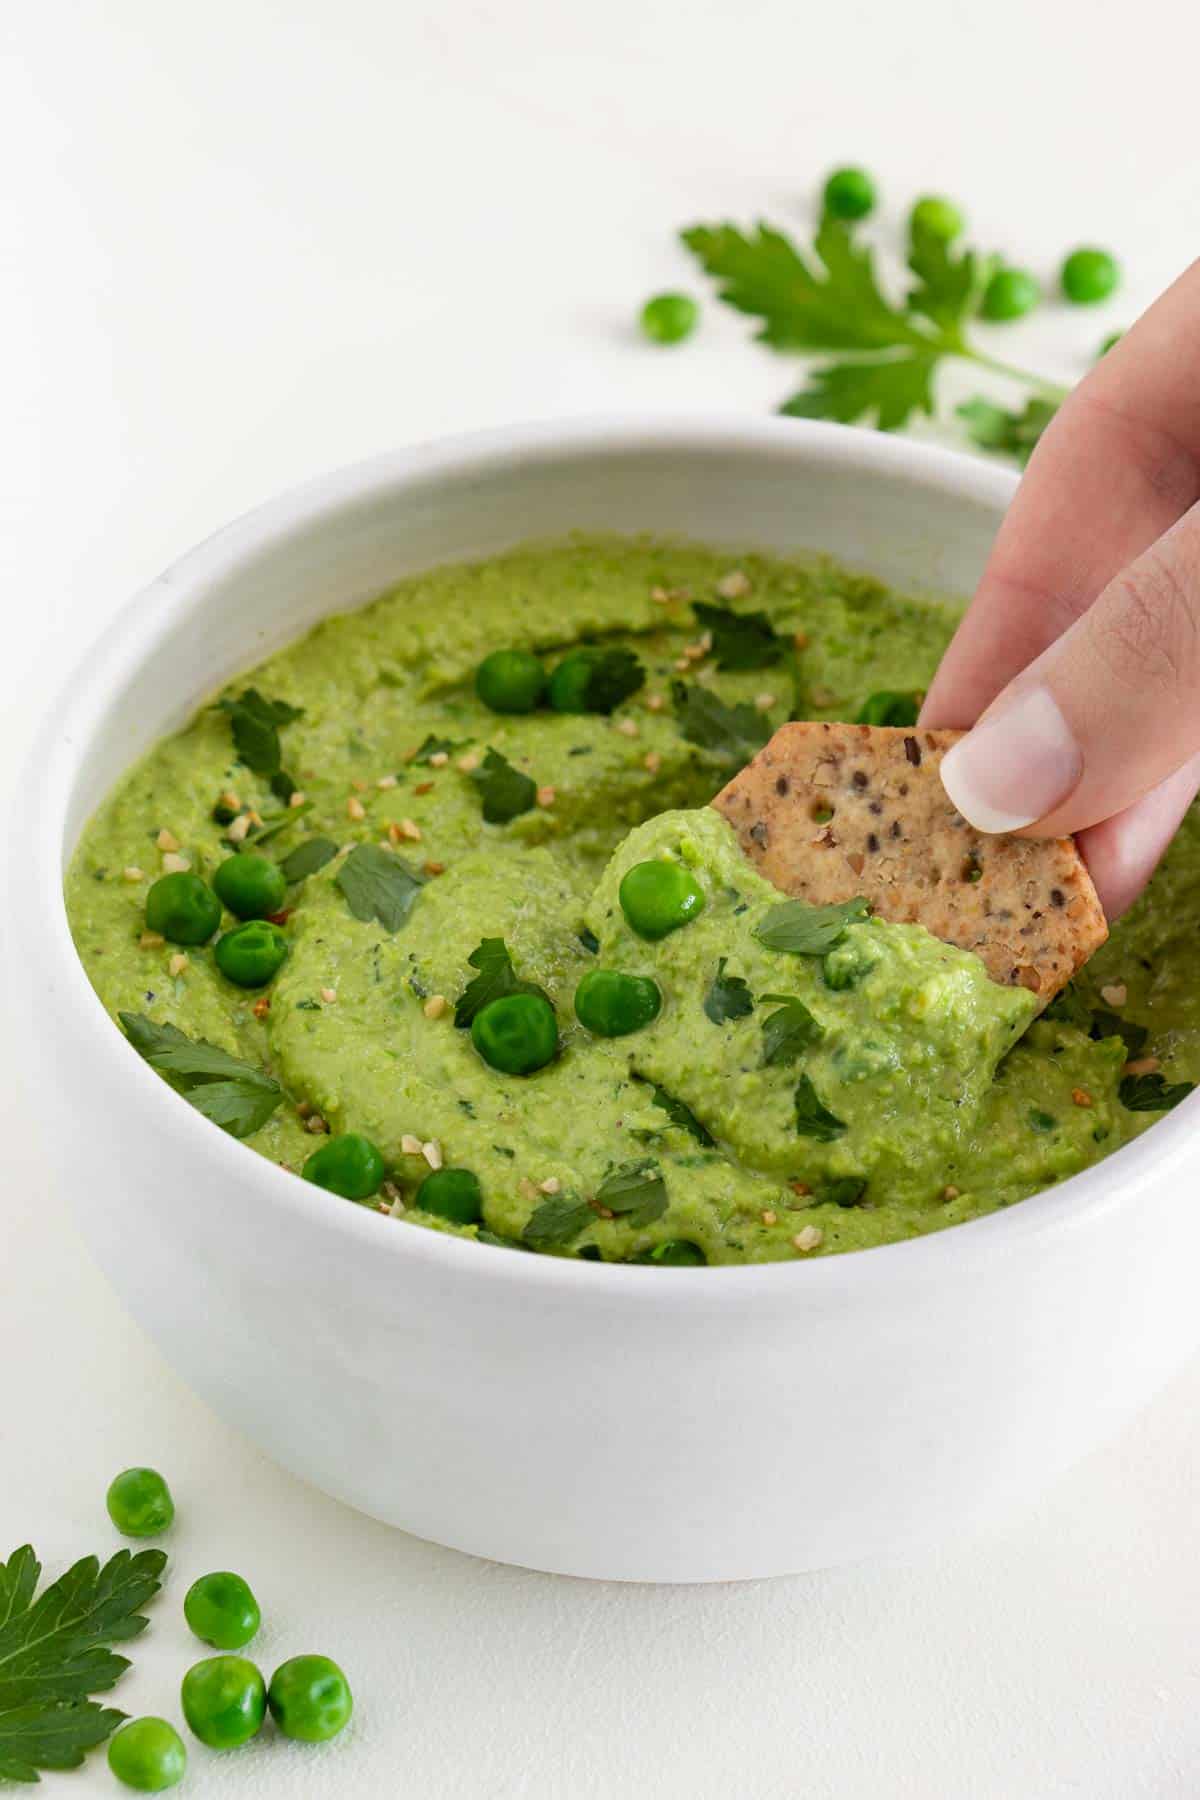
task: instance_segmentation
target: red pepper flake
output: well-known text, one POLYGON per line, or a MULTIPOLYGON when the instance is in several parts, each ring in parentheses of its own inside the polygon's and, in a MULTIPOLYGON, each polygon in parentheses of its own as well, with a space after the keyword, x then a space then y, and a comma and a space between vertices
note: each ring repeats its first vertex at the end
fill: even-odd
POLYGON ((268 921, 278 926, 284 926, 290 917, 293 909, 289 908, 285 908, 274 913, 267 915, 268 921))

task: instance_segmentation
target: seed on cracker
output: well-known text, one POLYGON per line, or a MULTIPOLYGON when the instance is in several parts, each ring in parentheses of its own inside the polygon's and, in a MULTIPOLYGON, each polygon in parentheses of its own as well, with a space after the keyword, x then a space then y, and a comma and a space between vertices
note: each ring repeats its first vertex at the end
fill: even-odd
POLYGON ((1028 988, 1044 1007, 1107 938, 1107 923, 1074 839, 1035 839, 979 833, 959 815, 940 783, 941 758, 962 733, 820 722, 797 722, 782 726, 755 758, 712 802, 734 828, 749 859, 782 892, 814 904, 836 903, 862 894, 883 920, 921 924, 935 936, 980 956, 994 981, 1028 988))

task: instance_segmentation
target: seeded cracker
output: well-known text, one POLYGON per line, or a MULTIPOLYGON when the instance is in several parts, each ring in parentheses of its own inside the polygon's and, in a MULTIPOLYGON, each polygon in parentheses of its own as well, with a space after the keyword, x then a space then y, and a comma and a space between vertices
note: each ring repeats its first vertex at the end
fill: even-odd
POLYGON ((1034 839, 979 833, 953 808, 938 774, 941 757, 963 733, 801 721, 784 726, 712 802, 736 831, 744 850, 763 875, 784 893, 819 905, 865 895, 877 915, 891 922, 918 922, 936 936, 980 956, 993 980, 1030 989, 1045 1006, 1108 937, 1104 914, 1074 839, 1034 839))

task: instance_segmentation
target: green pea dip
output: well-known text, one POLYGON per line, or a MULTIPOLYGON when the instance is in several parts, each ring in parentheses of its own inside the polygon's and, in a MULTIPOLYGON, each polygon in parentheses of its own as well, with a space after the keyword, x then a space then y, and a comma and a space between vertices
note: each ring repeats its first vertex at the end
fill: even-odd
POLYGON ((297 1173, 328 1132, 361 1134, 381 1152, 387 1179, 365 1203, 396 1219, 530 1250, 610 1261, 741 1264, 868 1248, 982 1216, 1062 1180, 1130 1140, 1184 1095, 1200 1071, 1200 985, 1192 974, 1200 892, 1200 821, 1193 810, 1150 890, 1068 992, 1038 1019, 1028 993, 992 983, 979 960, 915 927, 850 916, 818 954, 773 947, 758 934, 782 898, 752 868, 708 800, 787 717, 880 717, 880 695, 913 696, 929 683, 960 609, 903 595, 823 560, 777 559, 641 539, 581 537, 416 576, 364 609, 332 618, 246 675, 126 774, 85 829, 66 878, 67 909, 81 960, 105 1008, 174 1027, 276 1077, 283 1097, 246 1143, 297 1173), (146 893, 166 867, 205 876, 261 838, 262 853, 283 862, 322 836, 328 861, 290 884, 280 915, 289 954, 260 993, 236 986, 218 970, 211 943, 183 950, 145 931, 146 893), (533 649, 551 672, 578 646, 634 652, 642 682, 609 711, 496 713, 476 697, 475 669, 495 649, 533 649), (559 1054, 532 1075, 506 1075, 487 1065, 455 1016, 483 940, 502 940, 515 980, 545 992, 559 1020, 559 1054), (654 941, 631 929, 617 891, 629 868, 656 859, 687 868, 703 892, 703 910, 654 941), (657 1018, 622 1037, 591 1036, 572 1011, 578 981, 596 967, 652 978, 663 998, 657 1018), (339 879, 357 845, 402 862, 401 906, 375 911, 339 879), (464 1225, 421 1209, 419 1185, 440 1164, 478 1178, 483 1219, 464 1225), (237 743, 230 705, 250 688, 279 713, 279 768, 237 743))

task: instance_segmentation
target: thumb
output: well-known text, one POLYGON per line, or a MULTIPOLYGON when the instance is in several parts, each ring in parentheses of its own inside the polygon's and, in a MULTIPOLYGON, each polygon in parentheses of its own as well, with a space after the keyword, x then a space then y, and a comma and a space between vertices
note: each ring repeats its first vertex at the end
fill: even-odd
POLYGON ((973 729, 948 752, 941 765, 942 781, 953 804, 977 830, 1059 836, 1082 830, 1123 811, 1200 752, 1200 507, 1195 507, 1103 590, 1087 612, 1001 693, 973 729))

